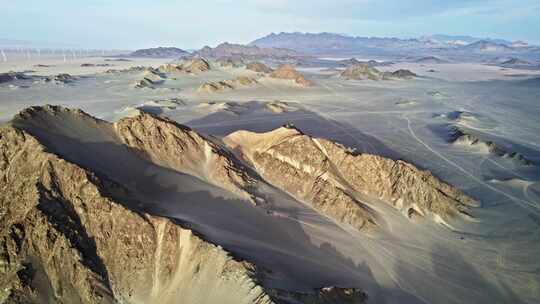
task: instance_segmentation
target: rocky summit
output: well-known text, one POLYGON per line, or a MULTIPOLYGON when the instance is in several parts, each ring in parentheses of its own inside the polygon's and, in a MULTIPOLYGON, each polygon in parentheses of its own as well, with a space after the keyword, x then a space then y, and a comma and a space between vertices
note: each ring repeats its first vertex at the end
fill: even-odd
POLYGON ((403 79, 411 79, 417 77, 417 75, 409 70, 404 69, 400 69, 393 72, 382 72, 377 69, 371 65, 364 63, 354 64, 350 66, 344 71, 339 74, 341 78, 357 80, 372 80, 376 81, 380 80, 403 79))
POLYGON ((271 78, 290 80, 292 80, 298 85, 303 87, 307 87, 312 86, 312 82, 308 80, 291 65, 289 64, 286 64, 282 65, 277 69, 273 71, 270 75, 271 78))
POLYGON ((367 203, 362 194, 378 198, 400 210, 408 217, 419 216, 430 216, 436 219, 448 219, 457 215, 468 216, 467 208, 476 206, 477 202, 456 189, 434 177, 430 172, 420 170, 414 166, 402 161, 397 161, 370 154, 357 154, 340 145, 325 139, 311 137, 292 127, 283 127, 270 132, 260 134, 244 131, 239 131, 226 137, 225 142, 234 150, 241 151, 241 155, 267 180, 283 189, 300 200, 310 202, 317 210, 341 223, 350 225, 361 230, 377 227, 377 215, 367 203))

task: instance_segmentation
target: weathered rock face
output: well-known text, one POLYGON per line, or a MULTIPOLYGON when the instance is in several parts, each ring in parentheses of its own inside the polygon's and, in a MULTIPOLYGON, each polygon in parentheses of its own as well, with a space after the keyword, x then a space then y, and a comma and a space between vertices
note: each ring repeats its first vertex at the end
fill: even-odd
POLYGON ((373 64, 367 63, 358 63, 350 66, 344 71, 339 76, 346 79, 363 80, 372 80, 376 81, 380 80, 403 79, 411 79, 417 76, 417 75, 410 71, 405 69, 400 69, 393 72, 382 72, 375 68, 373 64))
POLYGON ((184 71, 182 65, 174 64, 165 64, 158 67, 158 71, 162 73, 177 73, 182 72, 184 71))
POLYGON ((257 182, 255 178, 249 175, 247 168, 240 164, 229 151, 212 141, 207 139, 190 129, 164 118, 159 118, 143 113, 139 116, 123 119, 115 124, 115 130, 123 143, 139 152, 141 156, 161 166, 192 175, 237 194, 251 201, 252 197, 249 191, 257 182))
POLYGON ((206 242, 169 220, 128 210, 111 198, 129 195, 124 189, 52 154, 29 134, 11 127, 0 130, 0 207, 3 214, 0 223, 1 299, 10 303, 214 303, 273 303, 253 279, 255 268, 244 262, 236 262, 223 250, 206 242), (212 287, 212 293, 204 292, 212 287))
POLYGON ((218 65, 224 68, 238 68, 244 66, 243 58, 235 56, 231 56, 229 57, 224 57, 220 58, 215 61, 218 65))
POLYGON ((361 201, 357 193, 379 198, 400 210, 408 216, 417 215, 423 216, 432 215, 443 220, 459 214, 467 215, 467 207, 476 205, 475 201, 449 185, 444 183, 426 171, 421 171, 412 165, 402 161, 396 161, 378 156, 366 154, 355 154, 342 146, 327 140, 310 137, 293 128, 284 127, 273 131, 260 134, 244 131, 236 132, 226 137, 224 142, 237 151, 253 165, 263 178, 301 200, 310 202, 315 209, 341 223, 347 224, 359 229, 367 229, 377 225, 376 216, 366 204, 361 201))
POLYGON ((214 82, 207 82, 199 87, 198 92, 210 93, 218 91, 228 90, 232 90, 241 87, 250 86, 258 83, 256 79, 244 76, 241 76, 234 79, 214 82))
POLYGON ((227 81, 220 81, 216 82, 209 82, 205 83, 199 87, 197 91, 203 93, 210 93, 218 91, 231 90, 233 90, 235 87, 227 81))
POLYGON ((152 89, 156 88, 153 86, 157 83, 152 80, 148 78, 144 77, 143 79, 138 81, 133 84, 133 87, 139 89, 143 89, 145 88, 152 89))
POLYGON ((248 64, 247 63, 246 69, 254 71, 258 73, 266 73, 264 74, 272 73, 273 71, 271 68, 260 62, 252 62, 248 64))
POLYGON ((449 136, 448 141, 452 143, 458 144, 462 144, 483 149, 488 152, 496 156, 508 158, 514 160, 520 164, 527 166, 531 166, 535 164, 535 163, 520 153, 513 151, 509 151, 505 148, 498 144, 493 141, 488 140, 484 140, 479 137, 456 125, 449 127, 449 136))
POLYGON ((164 73, 192 73, 194 74, 209 71, 211 68, 210 63, 206 60, 202 58, 197 58, 190 60, 188 60, 180 64, 166 64, 159 67, 157 71, 164 73))
POLYGON ((278 113, 293 112, 298 110, 298 108, 294 106, 294 105, 290 103, 277 100, 276 101, 268 102, 264 103, 264 107, 269 111, 274 113, 278 113))
POLYGON ((405 69, 400 69, 393 72, 387 73, 385 73, 385 77, 390 78, 407 79, 411 79, 415 77, 417 77, 417 75, 409 70, 405 69))
POLYGON ((294 80, 297 84, 301 86, 308 87, 312 85, 312 83, 304 77, 304 76, 294 69, 294 67, 288 64, 284 64, 270 74, 270 77, 280 79, 285 79, 294 80))
POLYGON ((342 78, 360 80, 378 80, 382 79, 382 73, 375 68, 367 64, 357 64, 349 66, 345 71, 343 71, 340 75, 342 78))
POLYGON ((143 74, 145 78, 150 80, 154 82, 163 82, 166 77, 158 71, 152 68, 148 68, 143 74))
POLYGON ((209 71, 211 69, 210 64, 208 61, 202 58, 196 58, 184 64, 184 70, 189 73, 196 73, 209 71))
POLYGON ((349 194, 345 182, 340 177, 333 173, 333 165, 321 150, 318 141, 302 134, 295 129, 289 128, 281 128, 274 131, 259 135, 244 131, 237 132, 228 136, 225 140, 232 148, 240 151, 261 175, 265 179, 279 188, 283 189, 298 199, 309 203, 320 212, 341 223, 348 224, 359 230, 373 228, 376 224, 374 218, 368 207, 349 194))

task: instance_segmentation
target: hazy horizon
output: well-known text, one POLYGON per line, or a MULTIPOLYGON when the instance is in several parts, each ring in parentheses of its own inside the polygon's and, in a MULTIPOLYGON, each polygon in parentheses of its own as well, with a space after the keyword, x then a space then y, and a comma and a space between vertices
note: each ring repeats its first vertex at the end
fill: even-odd
POLYGON ((243 1, 221 0, 175 2, 167 0, 149 2, 123 0, 112 3, 101 0, 95 0, 73 3, 66 0, 54 0, 45 2, 28 0, 23 7, 20 2, 4 3, 3 8, 4 12, 0 24, 4 30, 1 39, 27 41, 48 45, 85 48, 132 49, 160 46, 174 46, 186 49, 198 49, 205 45, 214 46, 222 42, 247 43, 273 32, 324 32, 341 33, 353 36, 368 36, 410 38, 433 34, 466 35, 483 38, 494 38, 512 40, 523 40, 533 44, 540 44, 537 33, 540 32, 540 2, 529 0, 516 2, 505 0, 443 1, 408 0, 404 1, 341 0, 330 3, 320 0, 311 1, 267 0, 243 1))

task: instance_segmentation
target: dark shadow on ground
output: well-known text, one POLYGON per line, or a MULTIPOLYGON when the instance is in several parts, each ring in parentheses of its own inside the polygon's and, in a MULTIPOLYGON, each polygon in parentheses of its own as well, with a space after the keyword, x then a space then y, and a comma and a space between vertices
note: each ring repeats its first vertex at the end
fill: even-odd
POLYGON ((259 101, 252 101, 238 106, 234 105, 231 109, 215 112, 203 117, 190 121, 185 124, 202 133, 220 136, 225 136, 239 130, 245 130, 255 132, 267 132, 278 128, 289 123, 293 124, 304 133, 316 137, 325 138, 342 144, 347 147, 354 148, 359 152, 376 154, 394 159, 401 159, 402 157, 398 152, 392 149, 376 138, 366 134, 349 124, 325 118, 299 104, 290 102, 286 104, 295 110, 274 113, 266 108, 267 103, 259 101))

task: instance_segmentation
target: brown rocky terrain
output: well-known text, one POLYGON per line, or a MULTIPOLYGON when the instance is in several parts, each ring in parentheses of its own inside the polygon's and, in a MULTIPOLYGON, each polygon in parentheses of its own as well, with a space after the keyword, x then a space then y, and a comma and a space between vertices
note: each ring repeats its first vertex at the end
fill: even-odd
POLYGON ((475 201, 456 189, 434 177, 430 172, 420 170, 411 164, 398 160, 397 161, 370 154, 357 154, 340 145, 327 140, 308 136, 293 127, 283 127, 267 133, 254 133, 246 131, 238 131, 226 137, 225 142, 255 168, 263 178, 301 200, 310 202, 315 209, 339 222, 350 225, 358 229, 368 229, 377 225, 376 215, 363 200, 363 195, 379 198, 398 209, 408 216, 432 216, 436 219, 447 219, 459 214, 467 216, 467 207, 478 205, 475 201))
POLYGON ((109 157, 108 153, 120 153, 128 158, 131 153, 144 162, 191 175, 245 196, 258 180, 227 148, 175 122, 145 114, 121 120, 114 125, 94 118, 81 111, 52 106, 28 108, 15 117, 11 123, 0 129, 0 188, 3 194, 0 198, 0 258, 2 262, 0 281, 0 300, 7 303, 240 303, 363 303, 367 296, 358 289, 327 287, 307 292, 299 292, 265 288, 258 281, 258 268, 254 265, 234 258, 219 246, 212 245, 176 221, 149 214, 139 207, 144 205, 130 188, 110 179, 106 171, 99 170, 99 164, 109 157), (69 160, 87 156, 69 150, 83 144, 97 160, 78 160, 84 167, 69 160), (73 147, 69 142, 70 138, 84 139, 73 147), (97 149, 93 142, 103 143, 97 149), (68 136, 61 143, 57 140, 68 136))
POLYGON ((159 67, 157 71, 164 73, 192 73, 194 74, 209 71, 211 68, 210 63, 206 59, 200 58, 194 58, 196 59, 187 60, 179 64, 166 64, 159 67))
POLYGON ((214 82, 207 82, 200 86, 198 90, 199 92, 210 93, 218 91, 229 90, 235 89, 240 87, 250 86, 259 83, 253 78, 244 76, 240 76, 234 79, 214 82))
POLYGON ((292 65, 288 64, 284 64, 270 74, 271 79, 272 78, 292 80, 297 84, 304 87, 308 87, 312 85, 312 82, 308 80, 293 67, 292 65))
POLYGON ((220 58, 215 61, 219 66, 226 68, 238 68, 244 66, 244 63, 242 58, 240 57, 232 56, 230 57, 224 57, 220 58))
POLYGON ((252 62, 246 65, 246 69, 257 72, 258 73, 262 73, 266 74, 274 72, 273 71, 272 69, 263 63, 259 62, 252 62))
POLYGON ((294 105, 290 103, 277 100, 276 101, 268 102, 264 103, 264 107, 269 111, 274 113, 278 113, 293 112, 298 110, 298 108, 294 106, 294 105))
POLYGON ((133 86, 134 88, 141 89, 145 88, 154 89, 154 84, 155 86, 156 82, 148 78, 144 77, 144 78, 134 83, 133 86))
POLYGON ((457 144, 464 144, 472 147, 476 147, 484 149, 490 153, 497 156, 512 159, 519 163, 523 165, 528 166, 534 165, 534 162, 527 158, 523 154, 513 151, 508 151, 508 149, 493 141, 489 140, 483 140, 478 136, 456 125, 449 127, 449 142, 457 144))
POLYGON ((382 79, 382 73, 377 69, 366 64, 357 64, 349 66, 345 71, 343 71, 340 75, 342 78, 360 80, 368 79, 371 80, 378 80, 382 79))
POLYGON ((63 73, 61 74, 45 77, 44 81, 47 82, 52 82, 56 84, 66 84, 74 81, 75 79, 75 77, 70 75, 71 74, 63 73))
POLYGON ((402 79, 410 79, 418 76, 412 72, 408 70, 402 69, 397 70, 393 72, 382 72, 377 69, 370 64, 362 63, 354 64, 350 66, 344 71, 340 73, 340 77, 347 79, 362 80, 373 80, 377 81, 379 80, 402 79))

